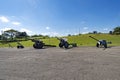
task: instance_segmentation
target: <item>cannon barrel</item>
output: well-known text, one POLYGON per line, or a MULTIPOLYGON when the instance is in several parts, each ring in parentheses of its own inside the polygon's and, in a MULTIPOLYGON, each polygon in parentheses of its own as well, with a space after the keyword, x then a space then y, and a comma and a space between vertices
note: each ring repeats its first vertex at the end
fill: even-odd
POLYGON ((99 40, 91 36, 88 36, 91 38, 97 41, 99 41, 99 40))
POLYGON ((99 40, 91 36, 88 36, 91 38, 97 41, 98 41, 96 45, 96 47, 99 47, 97 48, 104 46, 102 47, 107 48, 107 44, 106 40, 99 40))
POLYGON ((56 47, 56 45, 45 44, 43 41, 36 39, 28 39, 31 40, 33 43, 34 41, 33 47, 37 49, 41 49, 45 47, 56 47))
POLYGON ((62 38, 55 37, 59 40, 62 38))

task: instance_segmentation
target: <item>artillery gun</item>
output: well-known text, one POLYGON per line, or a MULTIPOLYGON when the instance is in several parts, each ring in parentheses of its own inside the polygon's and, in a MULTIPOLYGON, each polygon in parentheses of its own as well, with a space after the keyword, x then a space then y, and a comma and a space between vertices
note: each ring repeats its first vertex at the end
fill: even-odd
POLYGON ((54 45, 47 45, 44 43, 43 42, 43 41, 35 39, 31 39, 32 42, 34 42, 33 47, 36 49, 41 49, 46 46, 49 47, 57 47, 54 45))
POLYGON ((69 48, 70 44, 72 47, 77 47, 77 44, 75 43, 68 43, 66 38, 56 38, 60 41, 59 46, 61 48, 67 48, 65 49, 69 48))
POLYGON ((18 44, 17 47, 19 49, 23 49, 25 47, 19 42, 16 43, 18 44))
POLYGON ((32 42, 34 42, 33 47, 37 49, 42 49, 44 45, 43 41, 38 40, 34 40, 33 38, 32 42))
POLYGON ((108 43, 111 44, 111 42, 107 42, 106 40, 99 40, 91 36, 88 36, 91 38, 99 42, 96 43, 96 47, 100 48, 101 47, 107 48, 107 45, 108 43))

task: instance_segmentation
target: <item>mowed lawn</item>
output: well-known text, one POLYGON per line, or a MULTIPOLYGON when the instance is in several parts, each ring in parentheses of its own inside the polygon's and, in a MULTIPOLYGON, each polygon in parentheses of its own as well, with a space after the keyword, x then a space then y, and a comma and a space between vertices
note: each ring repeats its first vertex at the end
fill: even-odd
MULTIPOLYGON (((120 46, 120 35, 116 35, 102 34, 83 34, 78 36, 74 36, 64 37, 67 38, 69 43, 77 43, 78 46, 95 46, 97 42, 98 41, 96 41, 93 39, 88 36, 92 36, 99 40, 103 40, 103 39, 108 41, 106 42, 112 42, 112 44, 108 44, 108 46, 120 46)), ((59 44, 59 40, 56 39, 58 38, 50 38, 46 39, 41 39, 44 43, 50 45, 54 45, 58 46, 59 44)), ((32 47, 33 43, 31 40, 27 40, 29 41, 25 41, 19 42, 26 47, 32 47)), ((17 42, 12 42, 8 44, 1 44, 0 42, 0 47, 9 47, 10 45, 14 47, 18 46, 17 45, 17 42)))

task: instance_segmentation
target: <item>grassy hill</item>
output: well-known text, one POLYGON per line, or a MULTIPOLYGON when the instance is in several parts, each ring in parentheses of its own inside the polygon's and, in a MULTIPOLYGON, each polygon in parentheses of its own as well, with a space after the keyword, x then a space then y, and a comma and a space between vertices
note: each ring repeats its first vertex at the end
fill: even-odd
MULTIPOLYGON (((107 42, 111 41, 113 43, 108 45, 113 46, 120 46, 120 35, 116 35, 102 34, 84 34, 82 35, 76 36, 74 36, 64 37, 67 38, 69 43, 77 43, 78 46, 95 46, 97 41, 96 41, 89 37, 90 36, 92 36, 98 39, 99 40, 103 40, 101 39, 107 40, 107 42)), ((58 46, 59 42, 60 41, 56 39, 58 38, 50 38, 48 39, 40 39, 46 44, 50 44, 58 46)), ((22 41, 21 44, 22 44, 26 47, 31 47, 33 44, 34 43, 30 40, 26 41, 22 41)), ((17 46, 17 43, 16 42, 12 42, 8 44, 1 44, 0 42, 0 47, 8 47, 9 45, 9 44, 14 47, 15 46, 17 46)))

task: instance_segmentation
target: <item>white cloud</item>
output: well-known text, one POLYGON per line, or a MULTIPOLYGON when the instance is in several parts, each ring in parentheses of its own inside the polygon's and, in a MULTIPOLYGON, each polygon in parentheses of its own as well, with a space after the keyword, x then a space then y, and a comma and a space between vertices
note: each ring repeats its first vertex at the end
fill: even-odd
POLYGON ((19 26, 21 23, 19 22, 12 22, 13 25, 19 26))
POLYGON ((22 29, 21 27, 20 32, 25 32, 29 35, 32 35, 33 33, 33 32, 27 29, 23 28, 22 29))
POLYGON ((28 33, 33 32, 29 30, 24 28, 23 28, 21 28, 20 31, 22 32, 26 31, 24 32, 30 32, 28 33))
POLYGON ((46 32, 44 33, 40 33, 43 35, 55 36, 61 36, 59 33, 55 32, 46 32))
POLYGON ((55 32, 51 32, 51 36, 61 36, 59 33, 55 32))
POLYGON ((12 29, 10 28, 6 28, 8 27, 1 29, 0 30, 0 34, 1 36, 2 32, 12 29))
POLYGON ((12 29, 10 28, 6 28, 8 27, 1 29, 1 31, 6 31, 12 29))
POLYGON ((47 30, 51 29, 49 28, 51 27, 46 27, 47 30))
POLYGON ((1 22, 5 22, 5 23, 9 22, 8 18, 4 16, 1 16, 0 19, 1 22))
POLYGON ((109 29, 107 28, 102 29, 105 31, 106 31, 109 29))
POLYGON ((74 35, 78 35, 78 33, 74 33, 74 35))
POLYGON ((82 28, 85 30, 86 30, 89 28, 87 27, 82 28))
POLYGON ((82 32, 82 34, 86 34, 90 32, 85 31, 87 32, 82 32))

